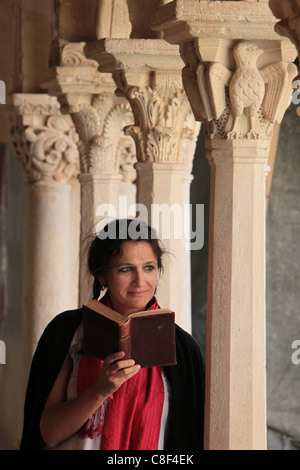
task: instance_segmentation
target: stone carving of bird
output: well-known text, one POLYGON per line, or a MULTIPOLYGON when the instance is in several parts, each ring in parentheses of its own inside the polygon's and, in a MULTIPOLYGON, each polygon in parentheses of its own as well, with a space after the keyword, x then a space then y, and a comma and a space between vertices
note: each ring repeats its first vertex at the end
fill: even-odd
POLYGON ((244 136, 249 139, 255 139, 262 138, 262 131, 259 119, 259 109, 270 123, 281 122, 282 118, 291 98, 292 89, 291 82, 297 74, 297 67, 293 64, 277 63, 271 64, 261 69, 257 68, 257 57, 264 52, 254 43, 247 41, 241 41, 234 46, 233 53, 236 65, 235 71, 230 70, 220 63, 212 63, 208 68, 203 64, 198 65, 197 77, 198 85, 206 115, 208 120, 219 119, 227 106, 225 86, 229 88, 230 112, 225 128, 227 139, 236 139, 244 136))
POLYGON ((257 112, 262 103, 265 92, 265 85, 262 76, 258 70, 256 64, 258 56, 264 52, 256 46, 257 45, 246 42, 240 42, 234 49, 233 53, 237 67, 231 79, 229 86, 229 90, 232 112, 234 119, 232 130, 226 136, 230 138, 237 138, 241 133, 240 129, 241 117, 244 111, 247 110, 249 119, 250 129, 247 134, 248 139, 249 137, 257 138, 260 132, 257 112))

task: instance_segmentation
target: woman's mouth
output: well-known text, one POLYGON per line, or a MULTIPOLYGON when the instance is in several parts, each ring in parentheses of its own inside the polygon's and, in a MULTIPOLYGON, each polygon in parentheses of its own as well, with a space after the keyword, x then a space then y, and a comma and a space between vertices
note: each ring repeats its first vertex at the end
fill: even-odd
POLYGON ((148 292, 146 291, 130 291, 129 294, 130 295, 138 297, 145 295, 148 292))

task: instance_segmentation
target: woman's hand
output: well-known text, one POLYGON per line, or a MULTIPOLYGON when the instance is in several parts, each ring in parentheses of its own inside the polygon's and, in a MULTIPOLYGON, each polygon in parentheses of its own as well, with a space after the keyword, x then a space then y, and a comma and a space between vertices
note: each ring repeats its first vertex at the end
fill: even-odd
POLYGON ((67 388, 72 368, 72 362, 69 358, 65 360, 46 402, 40 422, 40 429, 43 440, 51 447, 52 447, 74 434, 87 420, 100 405, 127 380, 139 371, 140 366, 135 364, 133 360, 121 360, 124 356, 124 352, 119 352, 108 356, 103 363, 102 369, 99 378, 89 387, 71 401, 67 401, 67 388))
POLYGON ((136 365, 134 360, 130 359, 123 360, 121 359, 125 356, 125 352, 118 352, 108 356, 103 363, 101 373, 99 377, 94 384, 97 389, 99 394, 106 398, 116 391, 123 383, 135 375, 140 369, 140 365, 136 365))

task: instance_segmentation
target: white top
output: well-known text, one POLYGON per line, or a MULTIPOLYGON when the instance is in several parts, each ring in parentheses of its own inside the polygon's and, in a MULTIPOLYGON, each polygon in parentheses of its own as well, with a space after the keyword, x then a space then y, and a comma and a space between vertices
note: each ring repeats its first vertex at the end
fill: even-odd
MULTIPOLYGON (((67 393, 67 398, 69 401, 77 397, 77 380, 82 348, 83 348, 83 334, 82 323, 77 329, 74 335, 69 349, 68 356, 73 362, 73 367, 68 386, 67 393)), ((95 435, 93 439, 87 437, 83 439, 81 438, 75 433, 74 435, 54 447, 44 447, 44 450, 101 450, 101 435, 99 436, 95 435)), ((158 450, 164 450, 164 444, 168 417, 170 393, 170 388, 165 376, 162 372, 162 376, 164 388, 164 401, 161 422, 160 435, 159 437, 158 450)), ((100 408, 98 410, 99 413, 100 408)))

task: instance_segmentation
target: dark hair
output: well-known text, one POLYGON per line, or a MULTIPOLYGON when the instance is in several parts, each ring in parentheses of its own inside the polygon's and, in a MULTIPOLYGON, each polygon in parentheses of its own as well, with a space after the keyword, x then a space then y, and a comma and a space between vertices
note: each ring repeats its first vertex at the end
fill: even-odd
POLYGON ((88 269, 94 278, 93 287, 93 298, 97 299, 102 291, 106 286, 99 281, 99 275, 105 280, 114 261, 117 256, 122 256, 122 249, 124 241, 146 241, 150 244, 157 259, 158 269, 161 273, 163 269, 162 258, 165 251, 162 247, 160 242, 157 237, 155 230, 144 222, 138 219, 118 219, 110 222, 100 231, 95 236, 89 248, 88 257, 88 269))

